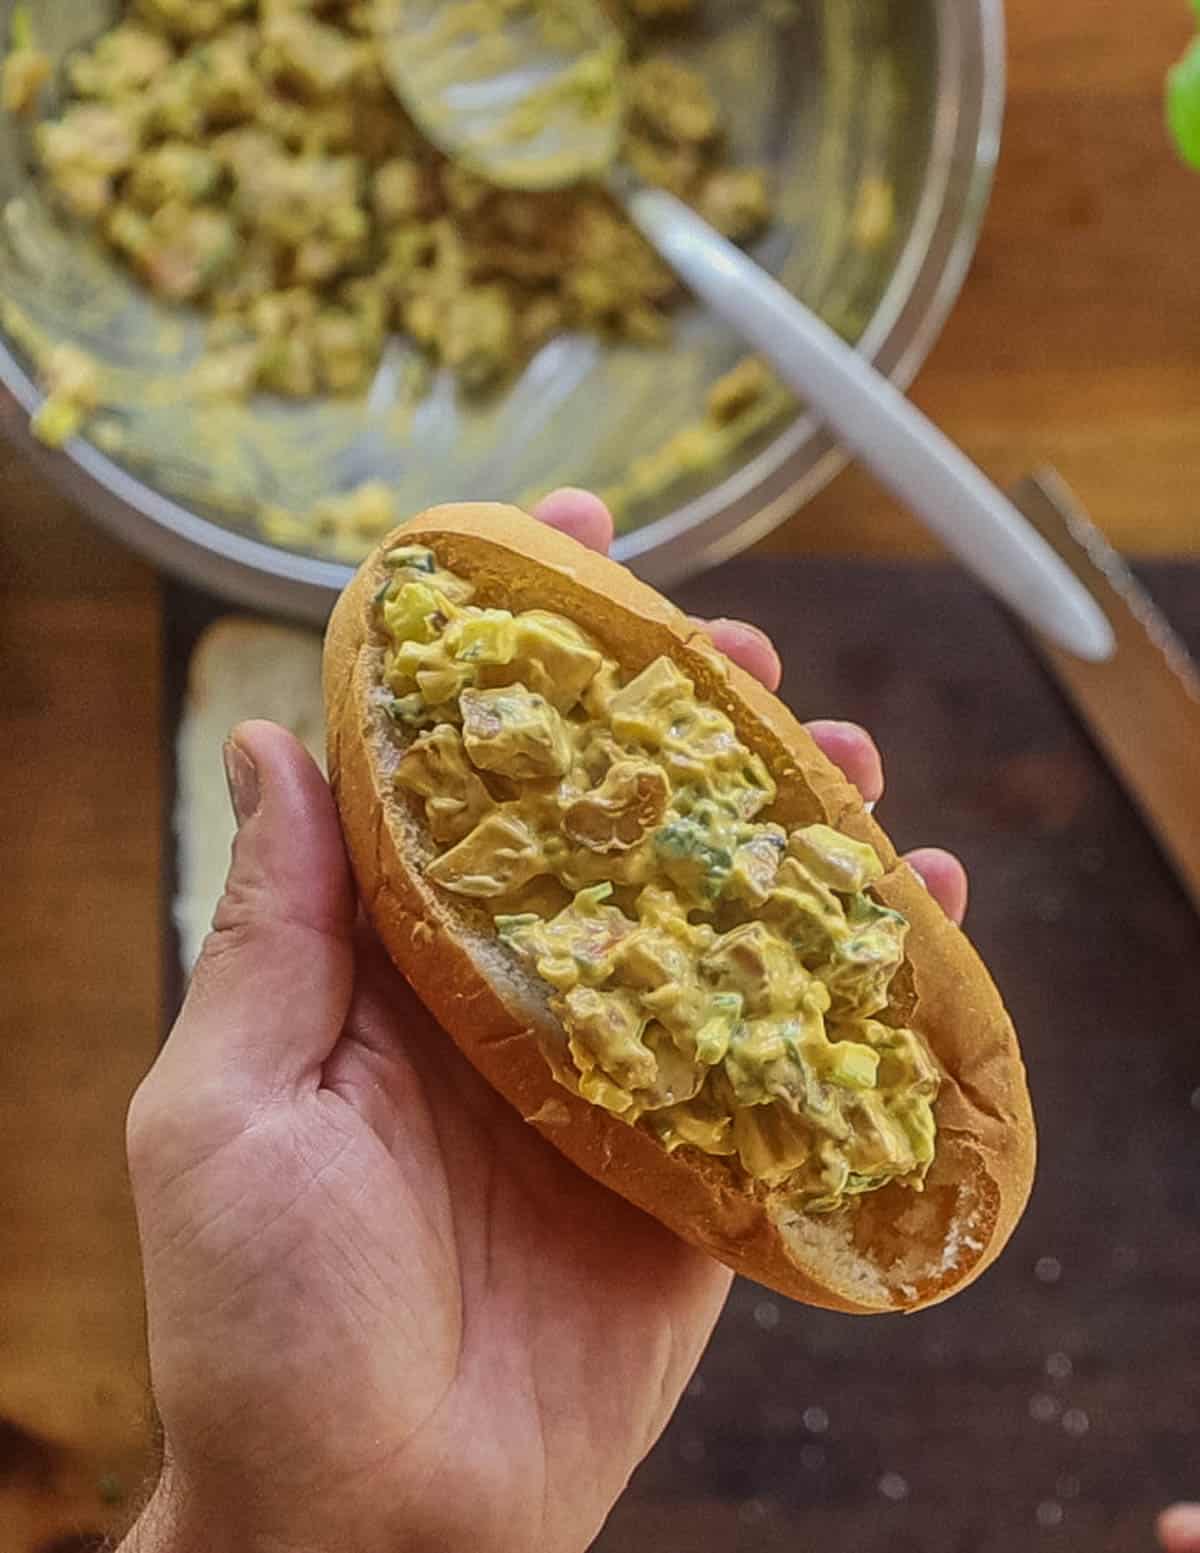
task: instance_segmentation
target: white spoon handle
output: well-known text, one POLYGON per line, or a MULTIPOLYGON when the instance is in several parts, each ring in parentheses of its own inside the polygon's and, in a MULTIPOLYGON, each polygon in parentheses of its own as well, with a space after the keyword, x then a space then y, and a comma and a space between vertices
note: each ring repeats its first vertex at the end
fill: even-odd
POLYGON ((679 200, 663 191, 640 189, 625 196, 633 222, 692 290, 770 362, 779 377, 826 421, 842 441, 911 510, 976 577, 1046 637, 1087 661, 1110 658, 1115 646, 1110 622, 1091 595, 1004 495, 901 392, 774 279, 679 200))

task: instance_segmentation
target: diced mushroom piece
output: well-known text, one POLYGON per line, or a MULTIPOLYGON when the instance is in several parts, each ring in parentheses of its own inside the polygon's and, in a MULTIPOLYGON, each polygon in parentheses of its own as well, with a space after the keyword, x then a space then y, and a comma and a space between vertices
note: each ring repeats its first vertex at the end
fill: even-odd
POLYGON ((633 115, 664 140, 684 144, 704 144, 715 136, 720 126, 720 111, 711 89, 701 74, 665 57, 657 56, 641 61, 632 72, 630 95, 633 115))
POLYGON ((352 246, 364 239, 369 229, 369 219, 359 205, 363 168, 358 158, 350 156, 290 156, 277 150, 274 155, 239 157, 234 168, 235 184, 233 208, 243 222, 278 242, 297 247, 319 234, 352 246))
POLYGON ((788 840, 788 852, 799 861, 808 872, 835 891, 845 894, 857 894, 881 877, 884 870, 878 855, 870 845, 858 842, 827 825, 816 824, 793 830, 788 840))
POLYGON ((771 201, 766 175, 759 169, 741 169, 725 168, 712 173, 701 187, 697 203, 700 213, 722 234, 734 240, 741 241, 753 236, 764 228, 770 219, 771 201))
POLYGON ((774 924, 806 956, 824 955, 832 952, 832 947, 847 931, 843 904, 829 887, 806 871, 794 858, 785 857, 779 867, 775 882, 762 909, 763 916, 774 924))
POLYGON ((744 1168, 754 1179, 771 1184, 784 1181, 807 1164, 815 1150, 816 1141, 800 1121, 781 1108, 768 1106, 740 1107, 733 1112, 734 1145, 744 1168))
POLYGON ((619 740, 656 742, 662 734, 664 714, 679 700, 693 697, 693 686, 668 657, 657 658, 611 698, 607 711, 613 732, 619 740))
POLYGON ((508 294, 501 285, 470 287, 452 298, 445 310, 440 326, 439 342, 443 359, 458 375, 467 388, 480 389, 493 382, 511 367, 515 356, 517 315, 508 294))
POLYGON ((786 836, 780 827, 764 826, 749 839, 734 850, 732 869, 725 893, 754 907, 763 906, 775 884, 786 845, 786 836))
POLYGON ((601 992, 587 986, 577 986, 561 999, 560 1014, 569 1035, 594 1063, 624 1089, 636 1089, 653 1085, 656 1074, 655 1057, 640 1037, 648 1019, 631 994, 620 992, 601 992))
POLYGON ((354 79, 359 67, 361 49, 345 33, 297 12, 270 17, 265 24, 262 68, 283 87, 306 98, 326 96, 346 89, 354 79))
POLYGON ((40 125, 37 132, 38 148, 49 176, 57 187, 61 176, 78 171, 113 177, 127 170, 138 151, 139 140, 137 131, 129 116, 116 108, 98 104, 84 104, 70 109, 60 121, 40 125))
POLYGON ((352 393, 366 387, 374 362, 372 348, 356 316, 348 311, 329 308, 320 315, 314 324, 314 342, 323 382, 331 393, 352 393))
POLYGON ((47 54, 33 47, 17 47, 5 57, 2 79, 2 105, 5 112, 16 115, 30 114, 36 109, 43 89, 53 74, 53 63, 47 54))
POLYGON ((868 1094, 861 1097, 855 1111, 852 1137, 847 1151, 850 1169, 866 1183, 884 1180, 911 1172, 918 1162, 913 1145, 914 1141, 898 1118, 890 1114, 879 1096, 868 1094))
POLYGON ((572 839, 590 850, 602 853, 626 851, 638 845, 662 820, 669 797, 668 781, 660 767, 644 762, 624 760, 611 767, 601 785, 572 803, 564 813, 563 828, 572 839))
POLYGON ((206 126, 213 127, 237 124, 256 116, 263 104, 264 96, 263 84, 254 66, 259 46, 258 34, 247 27, 237 27, 190 52, 184 62, 194 67, 192 95, 196 104, 202 109, 206 126))
POLYGON ((286 397, 299 398, 310 397, 316 393, 319 380, 317 361, 310 332, 300 332, 289 337, 271 341, 266 346, 260 364, 260 378, 262 387, 286 397))
POLYGON ((598 786, 612 767, 620 761, 627 758, 624 750, 603 724, 593 721, 584 731, 577 746, 575 767, 580 776, 579 785, 598 786))
POLYGON ((771 387, 772 377, 766 365, 757 357, 747 357, 715 382, 709 392, 706 402, 706 411, 709 418, 722 426, 729 424, 760 403, 771 387))
POLYGON ((890 983, 903 960, 908 924, 898 913, 876 905, 865 896, 853 902, 847 917, 848 932, 834 943, 829 961, 818 968, 817 973, 829 990, 836 1018, 863 1018, 879 1012, 888 1006, 890 983))
POLYGON ((570 765, 570 745, 565 725, 557 712, 543 697, 519 684, 493 690, 464 690, 459 701, 464 723, 464 742, 470 758, 477 767, 517 781, 532 781, 561 778, 570 765))
POLYGON ((233 221, 223 212, 207 206, 193 207, 172 203, 161 208, 150 222, 150 245, 135 257, 152 289, 173 301, 190 300, 202 294, 233 264, 238 252, 238 235, 233 221))
POLYGON ((690 145, 667 144, 649 134, 630 136, 625 146, 631 166, 644 181, 666 189, 680 197, 685 197, 699 176, 703 163, 703 154, 700 148, 690 145))
MULTIPOLYGON (((606 659, 583 693, 582 702, 584 710, 593 723, 607 724, 610 718, 611 704, 620 689, 620 674, 617 664, 610 659, 606 659)), ((607 744, 615 748, 619 747, 605 726, 595 729, 590 743, 599 751, 607 744)), ((608 760, 606 765, 613 762, 608 760)))
POLYGON ((691 972, 692 960, 686 948, 666 932, 644 926, 631 933, 621 948, 618 963, 622 979, 635 989, 650 991, 687 980, 691 972))
POLYGON ((777 788, 761 757, 750 752, 740 740, 730 719, 722 710, 698 703, 674 710, 661 741, 664 763, 675 786, 701 789, 733 810, 742 820, 750 820, 775 798, 777 788))
POLYGON ((202 0, 137 0, 137 7, 146 18, 181 40, 188 41, 211 36, 227 23, 232 15, 247 8, 244 0, 202 0))
POLYGON ((524 611, 515 619, 514 652, 509 669, 511 676, 541 694, 561 712, 569 711, 577 704, 600 670, 604 660, 602 655, 582 630, 563 618, 543 611, 524 611))
POLYGON ((455 843, 466 837, 495 805, 482 780, 469 764, 462 740, 457 730, 449 724, 442 724, 417 739, 405 754, 396 771, 396 783, 425 799, 425 810, 433 839, 440 843, 455 843))
POLYGON ((721 937, 701 962, 703 972, 722 990, 741 994, 748 1015, 782 1013, 796 1008, 813 983, 813 977, 798 962, 786 943, 763 922, 744 923, 721 937))
POLYGON ((694 979, 666 983, 651 991, 641 993, 642 1004, 670 1033, 682 1051, 692 1058, 698 1058, 698 1037, 711 1001, 711 994, 694 979))
POLYGON ((653 1054, 656 1070, 652 1082, 634 1090, 634 1099, 644 1110, 657 1110, 691 1100, 698 1094, 706 1076, 704 1068, 686 1055, 676 1044, 668 1030, 659 1022, 647 1027, 643 1040, 653 1054))
POLYGON ((170 67, 173 57, 171 47, 163 37, 136 22, 126 22, 100 38, 92 48, 73 57, 67 62, 67 75, 73 89, 82 96, 113 98, 145 88, 155 81, 170 67))
POLYGON ((379 221, 388 226, 429 214, 434 204, 434 193, 429 172, 414 157, 400 157, 386 161, 374 171, 371 184, 372 203, 379 221))
POLYGON ((878 1082, 880 1089, 898 1090, 904 1088, 920 1098, 934 1098, 941 1084, 939 1071, 925 1042, 910 1029, 885 1026, 869 1018, 843 1027, 830 1027, 830 1039, 835 1042, 842 1039, 861 1040, 865 1032, 879 1057, 878 1082))
POLYGON ((619 909, 590 901, 585 890, 549 921, 524 921, 520 916, 508 919, 510 925, 502 936, 516 951, 534 964, 543 979, 563 992, 581 983, 595 986, 602 984, 611 974, 621 944, 635 926, 619 909))
POLYGON ((815 1070, 802 1042, 806 1027, 799 1018, 770 1017, 738 1023, 733 1032, 723 1071, 740 1106, 783 1108, 803 1117, 808 1125, 832 1137, 843 1139, 850 1133, 842 1105, 832 1089, 815 1070))
POLYGON ((199 65, 190 52, 175 59, 143 89, 142 98, 146 129, 151 135, 201 140, 209 129, 203 101, 199 65))
POLYGON ((143 210, 152 212, 171 202, 193 203, 210 196, 221 178, 221 164, 213 154, 186 142, 168 141, 139 156, 132 169, 127 191, 130 202, 143 210))
POLYGON ((487 817, 464 839, 429 865, 427 875, 433 882, 454 893, 476 899, 495 899, 512 893, 545 870, 545 861, 539 840, 520 818, 508 811, 498 810, 487 817))
POLYGON ((726 1156, 735 1152, 732 1136, 732 1116, 713 1102, 706 1090, 691 1102, 676 1108, 666 1108, 654 1114, 652 1121, 661 1140, 670 1152, 681 1146, 691 1146, 711 1155, 726 1156))

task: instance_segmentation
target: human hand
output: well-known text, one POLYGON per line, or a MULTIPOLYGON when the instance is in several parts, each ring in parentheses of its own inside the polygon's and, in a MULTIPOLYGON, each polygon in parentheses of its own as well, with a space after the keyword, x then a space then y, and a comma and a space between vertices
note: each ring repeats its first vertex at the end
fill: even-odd
MULTIPOLYGON (((131 1106, 128 1145, 145 1264, 152 1376, 167 1447, 161 1482, 127 1546, 131 1553, 455 1550, 581 1550, 590 1543, 633 1470, 663 1429, 706 1343, 730 1283, 729 1273, 575 1169, 490 1090, 423 1010, 360 921, 333 800, 313 762, 287 733, 264 723, 236 729, 226 754, 240 828, 225 894, 174 1032, 131 1106)), ((865 732, 843 723, 816 723, 815 737, 871 801, 883 790, 879 754, 865 732)), ((600 549, 611 540, 611 520, 593 497, 561 492, 538 515, 600 549)), ((770 685, 779 682, 779 659, 754 628, 721 621, 710 628, 717 645, 770 685)), ((911 859, 952 916, 966 904, 962 868, 944 853, 922 852, 911 859)))

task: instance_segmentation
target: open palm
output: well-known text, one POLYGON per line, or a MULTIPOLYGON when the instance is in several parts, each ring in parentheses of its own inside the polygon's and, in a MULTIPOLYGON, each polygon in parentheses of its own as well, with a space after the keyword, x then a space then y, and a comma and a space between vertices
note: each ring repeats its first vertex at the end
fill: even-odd
MULTIPOLYGON (((167 1468, 133 1546, 298 1549, 576 1550, 587 1547, 631 1472, 664 1427, 711 1331, 728 1286, 729 1274, 567 1163, 480 1079, 420 1006, 357 915, 333 799, 312 761, 283 730, 253 723, 238 730, 227 754, 241 827, 226 893, 177 1027, 130 1111, 129 1150, 145 1259, 153 1381, 166 1436, 167 1468)), ((865 736, 832 724, 817 735, 865 789, 878 784, 876 755, 865 736)), ((725 645, 769 679, 774 661, 762 640, 738 643, 727 629, 725 645)), ((943 895, 962 890, 955 864, 927 854, 930 881, 943 895)))

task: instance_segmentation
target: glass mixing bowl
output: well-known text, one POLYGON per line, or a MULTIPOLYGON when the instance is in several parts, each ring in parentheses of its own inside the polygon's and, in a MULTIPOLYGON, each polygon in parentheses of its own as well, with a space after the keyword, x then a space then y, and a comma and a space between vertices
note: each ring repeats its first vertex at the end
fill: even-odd
MULTIPOLYGON (((246 407, 182 404, 174 386, 202 350, 203 320, 155 302, 112 260, 58 217, 37 186, 28 125, 0 121, 0 292, 24 325, 0 336, 3 423, 93 517, 163 566, 228 597, 270 610, 321 620, 351 571, 315 548, 286 548, 263 540, 251 515, 264 501, 299 510, 372 479, 389 483, 401 513, 464 497, 521 500, 565 482, 602 490, 620 485, 629 465, 702 417, 708 387, 744 354, 736 335, 697 306, 681 306, 669 348, 614 346, 578 336, 552 341, 504 391, 482 401, 459 396, 448 374, 435 374, 425 399, 402 409, 409 345, 393 343, 366 398, 289 404, 263 396, 246 407), (108 453, 84 436, 53 454, 29 437, 26 418, 42 403, 22 338, 39 336, 72 341, 102 361, 112 400, 105 413, 108 453)), ((1002 0, 705 0, 702 24, 678 51, 706 72, 727 110, 738 157, 771 167, 777 208, 771 231, 753 248, 755 256, 904 387, 920 366, 957 291, 973 250, 997 151, 1003 91, 1002 0), (882 184, 891 192, 891 235, 864 240, 864 204, 882 184)), ((791 406, 712 467, 679 478, 628 508, 616 554, 663 586, 745 547, 797 510, 844 462, 835 442, 800 406, 791 406)), ((121 7, 113 1, 37 0, 37 41, 57 59, 107 28, 121 7)), ((0 35, 9 36, 13 0, 0 0, 0 35)))

